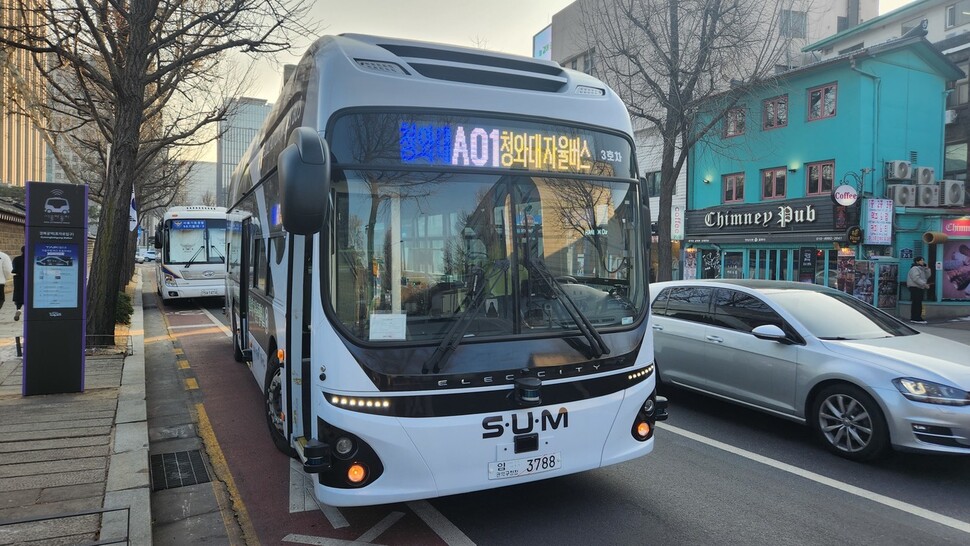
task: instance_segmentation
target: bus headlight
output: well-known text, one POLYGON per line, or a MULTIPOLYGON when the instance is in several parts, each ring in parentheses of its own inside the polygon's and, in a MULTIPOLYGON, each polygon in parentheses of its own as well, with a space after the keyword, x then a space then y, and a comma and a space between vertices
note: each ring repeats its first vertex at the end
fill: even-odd
POLYGON ((164 284, 167 286, 175 287, 176 286, 176 282, 173 276, 167 273, 164 277, 164 284))
POLYGON ((342 457, 346 457, 352 454, 354 450, 354 444, 353 440, 347 437, 341 437, 336 440, 334 446, 334 450, 337 455, 342 457))

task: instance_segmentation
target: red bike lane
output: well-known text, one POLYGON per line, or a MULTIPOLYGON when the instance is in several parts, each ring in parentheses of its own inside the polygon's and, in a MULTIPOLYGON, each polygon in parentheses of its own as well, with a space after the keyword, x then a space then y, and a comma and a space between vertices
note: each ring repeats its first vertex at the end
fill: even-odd
POLYGON ((263 396, 248 366, 234 361, 228 330, 212 322, 222 318, 220 309, 212 306, 207 312, 191 303, 160 305, 175 346, 183 350, 182 365, 189 376, 195 378, 202 403, 197 408, 200 432, 204 432, 204 420, 211 424, 213 439, 206 439, 206 448, 217 476, 227 482, 230 493, 241 498, 243 507, 235 506, 235 516, 246 533, 255 533, 261 544, 338 544, 342 541, 364 543, 373 541, 390 545, 420 544, 425 545, 464 542, 468 539, 459 532, 455 535, 440 515, 427 503, 401 503, 367 507, 318 509, 313 503, 310 494, 301 492, 302 473, 291 473, 290 459, 275 448, 267 430, 263 396), (411 507, 416 506, 422 513, 431 510, 431 524, 440 528, 437 533, 411 507), (220 475, 220 451, 230 478, 220 475), (439 534, 451 537, 447 543, 439 534))

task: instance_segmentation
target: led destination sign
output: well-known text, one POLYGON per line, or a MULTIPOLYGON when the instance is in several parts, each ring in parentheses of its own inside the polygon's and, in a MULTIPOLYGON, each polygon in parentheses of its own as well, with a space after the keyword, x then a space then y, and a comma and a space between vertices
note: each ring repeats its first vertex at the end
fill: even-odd
POLYGON ((478 117, 393 114, 351 114, 339 119, 334 127, 331 150, 339 163, 378 163, 385 166, 393 162, 402 166, 417 167, 424 166, 538 171, 543 172, 586 174, 602 176, 633 176, 630 143, 620 136, 583 129, 515 120, 500 120, 478 117))

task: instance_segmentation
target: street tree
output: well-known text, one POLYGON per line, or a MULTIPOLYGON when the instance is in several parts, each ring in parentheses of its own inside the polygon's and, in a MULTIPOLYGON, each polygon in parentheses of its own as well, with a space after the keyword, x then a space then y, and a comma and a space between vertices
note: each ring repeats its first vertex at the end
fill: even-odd
POLYGON ((214 90, 220 88, 228 55, 233 51, 255 56, 288 51, 292 40, 316 32, 309 25, 310 0, 87 0, 65 1, 8 0, 7 9, 18 11, 20 24, 0 26, 0 46, 28 52, 50 88, 53 108, 75 120, 77 127, 90 127, 104 143, 105 178, 99 191, 101 215, 88 283, 87 327, 90 343, 113 343, 114 319, 120 273, 129 240, 129 206, 134 182, 158 167, 160 157, 174 146, 200 146, 207 129, 226 115, 225 107, 212 99, 214 90))
MULTIPOLYGON (((791 21, 794 0, 582 0, 586 47, 590 55, 595 55, 596 75, 607 82, 622 98, 630 111, 636 129, 652 132, 660 142, 660 184, 657 228, 658 280, 670 280, 672 275, 671 219, 674 188, 692 146, 721 122, 738 100, 751 92, 782 66, 789 66, 794 60, 791 21)), ((808 9, 808 2, 799 1, 799 8, 808 9)))

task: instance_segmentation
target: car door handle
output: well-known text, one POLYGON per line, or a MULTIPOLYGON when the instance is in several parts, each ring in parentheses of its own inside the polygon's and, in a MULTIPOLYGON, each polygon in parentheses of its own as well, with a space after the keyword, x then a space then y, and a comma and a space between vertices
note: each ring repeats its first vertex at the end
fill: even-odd
POLYGON ((655 325, 652 325, 652 328, 657 331, 663 331, 663 326, 657 324, 653 324, 655 325))
POLYGON ((711 341, 717 343, 722 343, 723 339, 718 336, 710 335, 709 335, 705 338, 709 341, 711 341))

